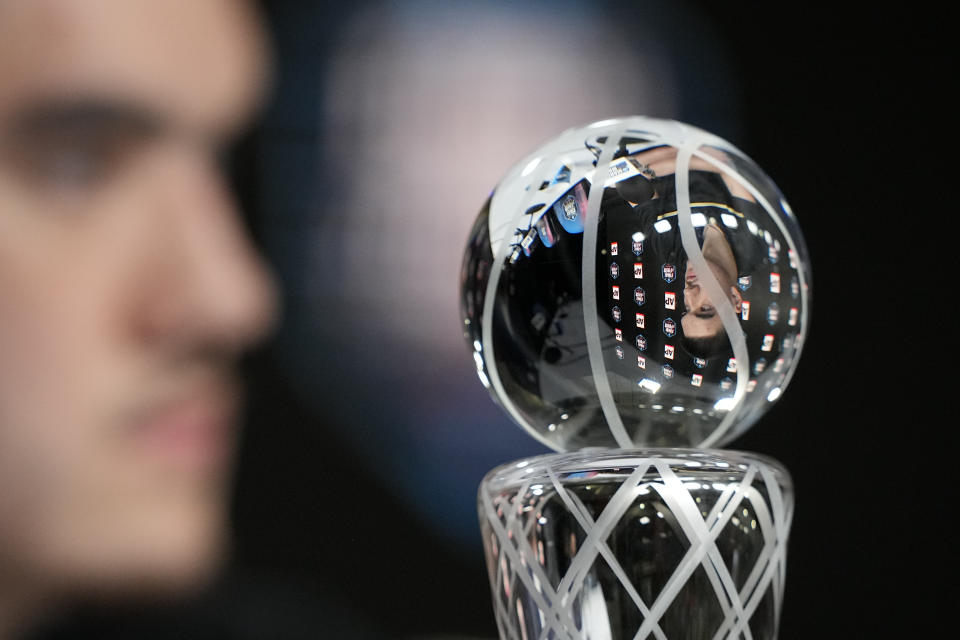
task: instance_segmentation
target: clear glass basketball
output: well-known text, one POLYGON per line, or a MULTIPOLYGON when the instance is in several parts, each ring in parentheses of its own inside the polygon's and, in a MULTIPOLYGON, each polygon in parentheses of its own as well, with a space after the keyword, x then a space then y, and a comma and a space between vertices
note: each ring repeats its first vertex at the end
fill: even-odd
POLYGON ((808 327, 811 289, 808 254, 795 217, 776 185, 752 160, 720 137, 675 121, 630 116, 566 130, 517 163, 499 183, 481 209, 468 241, 461 274, 461 312, 465 335, 482 383, 515 421, 542 442, 561 452, 593 447, 718 447, 740 435, 783 393, 796 366, 808 327))

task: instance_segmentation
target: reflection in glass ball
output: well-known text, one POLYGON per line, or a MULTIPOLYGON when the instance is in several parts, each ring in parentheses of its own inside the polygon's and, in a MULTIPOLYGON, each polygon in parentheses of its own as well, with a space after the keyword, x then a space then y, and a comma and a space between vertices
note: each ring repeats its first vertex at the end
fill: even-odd
POLYGON ((482 208, 470 235, 461 275, 461 314, 481 381, 515 421, 551 448, 570 451, 587 447, 720 446, 746 430, 784 390, 797 363, 809 317, 810 277, 806 248, 794 216, 774 183, 744 154, 719 137, 674 121, 631 116, 567 130, 510 169, 482 208), (603 189, 593 189, 597 174, 603 177, 603 189))

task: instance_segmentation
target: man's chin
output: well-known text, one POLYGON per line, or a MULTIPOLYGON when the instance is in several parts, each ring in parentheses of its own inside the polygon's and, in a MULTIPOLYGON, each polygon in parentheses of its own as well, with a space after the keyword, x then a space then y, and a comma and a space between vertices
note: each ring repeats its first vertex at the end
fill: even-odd
POLYGON ((229 540, 226 518, 217 508, 204 512, 168 514, 167 520, 145 527, 146 522, 118 523, 116 529, 97 541, 80 542, 72 549, 52 559, 59 575, 53 578, 50 591, 61 594, 70 600, 91 604, 134 604, 153 601, 167 601, 191 596, 206 587, 218 574, 227 556, 229 540))
POLYGON ((215 539, 198 543, 191 549, 175 549, 165 557, 159 553, 152 563, 145 564, 139 572, 133 567, 125 577, 122 573, 117 577, 116 597, 135 600, 172 599, 183 597, 189 597, 208 586, 217 577, 227 555, 227 547, 226 536, 221 535, 215 539))

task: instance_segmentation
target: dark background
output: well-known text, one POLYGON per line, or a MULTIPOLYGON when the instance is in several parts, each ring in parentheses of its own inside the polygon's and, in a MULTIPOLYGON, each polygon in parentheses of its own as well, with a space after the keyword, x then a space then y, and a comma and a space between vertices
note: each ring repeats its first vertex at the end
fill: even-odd
MULTIPOLYGON (((813 320, 801 361, 788 391, 762 420, 728 448, 762 452, 783 461, 793 475, 798 503, 791 535, 781 638, 923 637, 941 622, 956 591, 949 576, 950 539, 937 536, 945 521, 950 455, 945 432, 955 429, 956 418, 931 419, 945 398, 934 389, 936 353, 949 353, 957 322, 937 309, 941 298, 921 293, 922 283, 938 279, 935 240, 952 215, 930 199, 941 139, 935 110, 956 73, 945 74, 945 47, 925 13, 912 5, 892 13, 846 14, 781 3, 759 10, 740 3, 695 2, 682 5, 686 17, 711 34, 721 60, 702 60, 681 42, 672 49, 679 69, 687 69, 680 117, 731 139, 776 181, 798 215, 813 262, 813 320), (734 104, 735 114, 716 114, 710 104, 734 104), (697 72, 721 63, 723 74, 697 72)), ((154 632, 189 637, 265 637, 392 638, 494 638, 496 634, 479 535, 452 534, 442 515, 423 505, 435 499, 440 512, 452 494, 411 494, 380 468, 386 439, 349 437, 351 420, 377 422, 367 406, 378 401, 377 376, 366 377, 351 366, 348 350, 311 347, 317 392, 308 400, 283 354, 299 348, 304 309, 290 293, 278 337, 249 359, 250 395, 234 503, 236 543, 230 573, 197 608, 149 619, 154 632)), ((324 190, 331 174, 319 151, 325 143, 320 125, 324 65, 341 27, 360 6, 275 0, 264 5, 275 40, 279 75, 274 103, 234 156, 234 177, 252 229, 287 290, 295 292, 308 267, 270 233, 289 219, 280 209, 328 213, 324 190)), ((638 23, 662 14, 677 15, 676 3, 640 3, 628 11, 638 23)), ((443 394, 443 382, 411 361, 410 374, 423 388, 443 394)), ((544 450, 532 441, 499 458, 501 462, 544 450)), ((337 299, 331 298, 325 314, 338 315, 337 299)), ((456 497, 473 510, 473 494, 456 497)), ((483 473, 467 469, 474 487, 483 473)), ((393 410, 400 417, 409 408, 400 401, 393 410)), ((477 383, 477 402, 490 403, 477 383)), ((473 366, 464 347, 462 367, 473 366)), ((583 41, 570 46, 603 46, 583 41)))

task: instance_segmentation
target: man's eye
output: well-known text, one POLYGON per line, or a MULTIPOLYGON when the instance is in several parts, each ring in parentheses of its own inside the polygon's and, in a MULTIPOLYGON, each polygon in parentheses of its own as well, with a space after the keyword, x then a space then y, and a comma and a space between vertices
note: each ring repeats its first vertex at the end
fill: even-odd
POLYGON ((89 187, 98 182, 107 173, 107 169, 111 163, 109 158, 101 151, 82 147, 67 147, 49 151, 37 159, 33 167, 34 175, 51 187, 68 189, 89 187))
POLYGON ((26 136, 4 150, 5 161, 29 183, 37 188, 54 191, 81 191, 100 187, 131 163, 148 138, 121 128, 91 127, 64 130, 52 129, 35 132, 30 136, 26 136))
POLYGON ((53 189, 81 189, 92 188, 105 180, 122 164, 125 157, 129 155, 132 146, 129 142, 115 136, 104 135, 69 137, 40 140, 29 149, 25 149, 21 155, 22 167, 28 177, 42 186, 53 189))
POLYGON ((129 165, 144 146, 163 132, 163 121, 155 114, 137 106, 94 97, 90 99, 49 100, 26 106, 17 114, 11 117, 11 123, 0 142, 0 160, 36 187, 48 189, 87 189, 99 186, 129 165))

